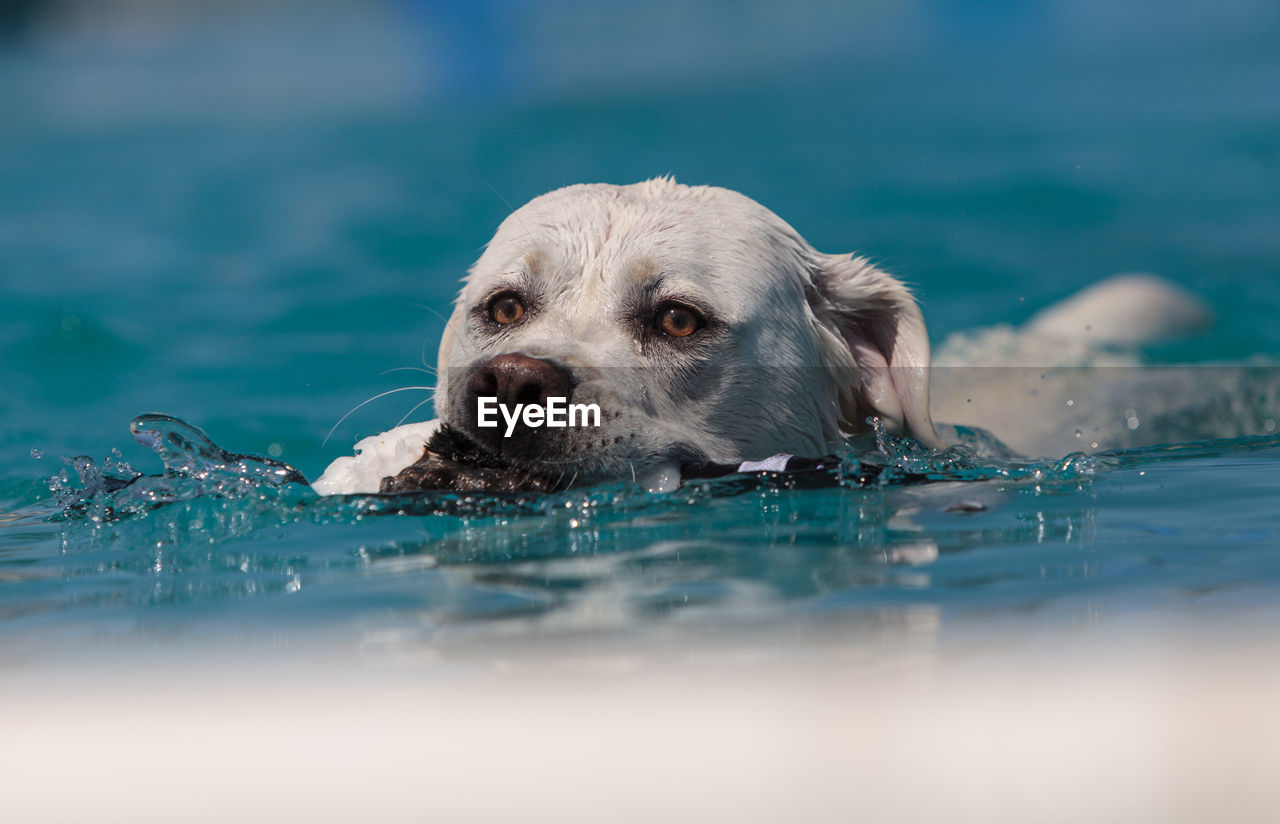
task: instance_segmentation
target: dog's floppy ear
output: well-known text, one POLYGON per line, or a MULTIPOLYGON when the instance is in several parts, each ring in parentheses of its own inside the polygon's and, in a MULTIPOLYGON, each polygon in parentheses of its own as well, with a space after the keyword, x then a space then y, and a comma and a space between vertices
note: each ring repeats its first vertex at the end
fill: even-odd
POLYGON ((882 419, 890 431, 906 434, 933 448, 944 446, 934 431, 929 410, 929 343, 922 315, 910 291, 901 283, 860 257, 818 255, 810 292, 810 303, 816 317, 824 365, 837 376, 841 413, 847 425, 855 432, 865 429, 864 418, 874 415, 882 419))

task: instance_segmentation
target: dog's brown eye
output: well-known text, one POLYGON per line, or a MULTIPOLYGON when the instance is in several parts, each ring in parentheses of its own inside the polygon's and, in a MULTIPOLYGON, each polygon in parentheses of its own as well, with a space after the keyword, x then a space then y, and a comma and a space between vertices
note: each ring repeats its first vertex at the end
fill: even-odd
POLYGON ((679 338, 687 337, 699 329, 702 324, 700 317, 689 308, 677 305, 669 305, 660 308, 655 318, 655 325, 659 331, 668 336, 679 338))
POLYGON ((525 307, 519 296, 511 292, 504 292, 492 298, 488 305, 488 314, 493 321, 502 325, 507 325, 518 321, 525 314, 525 307))

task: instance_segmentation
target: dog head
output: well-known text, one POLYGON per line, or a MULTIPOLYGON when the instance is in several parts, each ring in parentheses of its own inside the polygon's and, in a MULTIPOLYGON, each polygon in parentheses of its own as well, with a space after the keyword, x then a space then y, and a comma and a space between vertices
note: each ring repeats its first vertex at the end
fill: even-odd
POLYGON ((504 220, 466 280, 440 345, 436 404, 438 416, 514 465, 587 481, 627 478, 663 462, 707 460, 730 463, 779 453, 825 455, 864 429, 867 416, 880 416, 891 429, 937 445, 928 410, 928 342, 921 314, 906 287, 858 257, 820 255, 775 214, 737 192, 658 179, 628 186, 576 185, 540 196, 504 220), (600 426, 518 428, 507 438, 504 426, 477 427, 478 397, 494 397, 502 404, 543 403, 551 396, 600 407, 600 426))

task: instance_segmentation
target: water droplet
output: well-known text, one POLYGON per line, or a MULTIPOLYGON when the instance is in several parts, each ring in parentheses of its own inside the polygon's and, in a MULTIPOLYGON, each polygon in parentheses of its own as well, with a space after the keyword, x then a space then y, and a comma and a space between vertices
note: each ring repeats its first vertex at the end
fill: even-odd
POLYGON ((1084 435, 1083 434, 1082 430, 1078 429, 1074 433, 1076 438, 1080 438, 1084 435))
POLYGON ((1270 432, 1274 432, 1277 428, 1277 424, 1276 420, 1268 418, 1264 423, 1264 427, 1265 431, 1270 432))
POLYGON ((30 451, 31 458, 35 460, 40 460, 43 456, 43 452, 36 448, 32 448, 30 451))
POLYGON ((267 449, 269 456, 275 458, 279 458, 283 453, 283 448, 281 444, 272 442, 267 449))
POLYGON ((1069 398, 1066 402, 1066 406, 1070 407, 1074 406, 1074 400, 1069 398))

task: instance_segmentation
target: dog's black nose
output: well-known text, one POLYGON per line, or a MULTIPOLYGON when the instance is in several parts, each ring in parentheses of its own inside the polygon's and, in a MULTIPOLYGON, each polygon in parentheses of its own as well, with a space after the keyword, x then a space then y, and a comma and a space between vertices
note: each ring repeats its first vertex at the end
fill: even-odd
POLYGON ((572 381, 570 373, 564 368, 550 361, 516 353, 496 356, 480 366, 472 376, 469 386, 472 397, 496 397, 498 402, 513 408, 517 404, 535 404, 545 406, 548 398, 557 397, 568 400, 572 391, 572 381))

